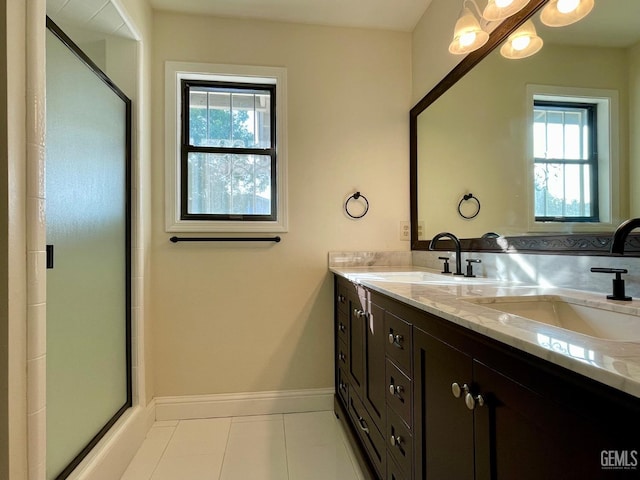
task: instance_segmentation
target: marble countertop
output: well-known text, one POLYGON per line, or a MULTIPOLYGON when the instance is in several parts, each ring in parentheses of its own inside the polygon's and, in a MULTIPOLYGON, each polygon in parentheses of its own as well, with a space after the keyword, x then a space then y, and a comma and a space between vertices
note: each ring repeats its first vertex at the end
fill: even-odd
POLYGON ((577 290, 546 287, 529 284, 498 281, 485 278, 467 278, 441 274, 435 270, 413 266, 391 267, 330 267, 330 271, 351 281, 407 304, 499 341, 640 398, 640 300, 625 302, 607 300, 603 294, 577 290), (529 320, 523 317, 499 311, 491 307, 493 302, 497 307, 502 297, 541 296, 539 295, 558 297, 576 304, 633 315, 632 321, 628 328, 630 341, 608 340, 529 320))

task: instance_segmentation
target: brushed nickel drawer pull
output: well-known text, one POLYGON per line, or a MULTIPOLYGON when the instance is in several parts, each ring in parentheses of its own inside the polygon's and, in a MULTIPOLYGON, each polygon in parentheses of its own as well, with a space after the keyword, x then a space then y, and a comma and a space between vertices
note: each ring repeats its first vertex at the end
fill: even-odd
POLYGON ((370 432, 365 420, 361 417, 358 418, 359 425, 362 431, 363 431, 367 434, 371 433, 370 432))

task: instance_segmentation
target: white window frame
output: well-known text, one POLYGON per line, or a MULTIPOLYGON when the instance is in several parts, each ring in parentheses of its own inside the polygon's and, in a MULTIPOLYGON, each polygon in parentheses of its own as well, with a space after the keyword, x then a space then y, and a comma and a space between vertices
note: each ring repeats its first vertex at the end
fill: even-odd
POLYGON ((286 67, 272 67, 177 62, 165 62, 165 231, 170 232, 267 233, 288 232, 287 185, 287 130, 286 67), (187 220, 181 219, 181 100, 181 83, 182 79, 188 79, 276 85, 276 170, 277 204, 276 221, 187 220))
POLYGON ((619 222, 620 205, 619 182, 619 109, 618 93, 616 90, 542 85, 526 85, 527 138, 525 159, 527 163, 526 167, 528 199, 527 215, 529 232, 596 232, 604 230, 613 230, 619 222), (583 103, 591 103, 597 105, 598 180, 599 222, 541 222, 535 220, 534 162, 533 153, 533 119, 534 99, 583 103))

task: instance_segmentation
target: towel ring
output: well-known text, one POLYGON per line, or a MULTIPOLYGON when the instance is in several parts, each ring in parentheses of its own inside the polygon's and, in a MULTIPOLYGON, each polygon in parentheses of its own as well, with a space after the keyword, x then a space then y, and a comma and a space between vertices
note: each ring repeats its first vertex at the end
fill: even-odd
POLYGON ((460 201, 458 205, 458 212, 460 216, 466 219, 471 219, 476 217, 480 213, 481 205, 479 199, 471 193, 464 195, 460 201), (477 203, 477 208, 472 215, 465 215, 462 211, 462 204, 468 200, 473 200, 477 203))
POLYGON ((344 207, 345 211, 350 218, 358 219, 364 217, 367 213, 369 209, 369 203, 366 197, 359 192, 356 192, 350 196, 346 201, 344 207), (352 199, 355 200, 361 199, 360 198, 364 200, 365 204, 365 209, 363 213, 359 215, 353 215, 349 210, 349 203, 352 199))

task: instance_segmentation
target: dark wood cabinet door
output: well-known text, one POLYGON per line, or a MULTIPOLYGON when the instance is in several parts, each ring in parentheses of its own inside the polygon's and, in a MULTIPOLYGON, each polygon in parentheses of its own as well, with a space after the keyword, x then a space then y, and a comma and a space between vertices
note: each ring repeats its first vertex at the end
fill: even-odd
POLYGON ((606 402, 594 402, 595 409, 584 408, 587 402, 593 402, 593 396, 576 392, 573 406, 560 404, 548 393, 543 396, 475 360, 474 367, 475 387, 485 400, 485 406, 475 408, 475 438, 477 466, 476 480, 508 479, 529 480, 549 479, 582 480, 640 478, 640 469, 632 452, 638 452, 640 445, 640 433, 629 430, 630 423, 638 420, 627 419, 613 420, 620 414, 620 408, 606 402), (621 422, 616 428, 614 421, 621 422))
POLYGON ((472 360, 470 356, 444 343, 423 331, 414 328, 414 410, 415 480, 474 480, 474 459, 473 412, 466 407, 463 393, 459 398, 455 398, 452 392, 452 385, 455 381, 461 386, 472 383, 472 360))
POLYGON ((385 362, 385 342, 386 338, 384 330, 384 310, 372 302, 365 323, 365 377, 363 401, 369 413, 381 432, 384 432, 385 426, 384 420, 385 414, 386 385, 385 362))
POLYGON ((348 340, 348 364, 350 379, 354 390, 361 398, 363 397, 365 380, 365 346, 366 306, 364 301, 354 292, 350 292, 348 296, 349 311, 348 314, 349 323, 347 328, 349 333, 348 340))

